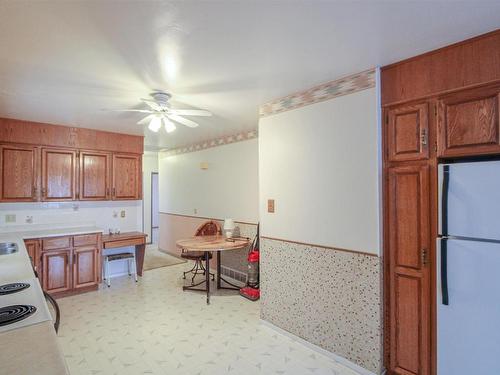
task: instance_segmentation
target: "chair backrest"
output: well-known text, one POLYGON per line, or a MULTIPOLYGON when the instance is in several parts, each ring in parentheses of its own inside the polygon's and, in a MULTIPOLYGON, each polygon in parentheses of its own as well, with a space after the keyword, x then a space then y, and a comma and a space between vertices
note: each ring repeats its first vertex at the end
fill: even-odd
POLYGON ((213 235, 222 234, 221 228, 219 224, 217 222, 213 221, 208 221, 204 223, 196 230, 195 236, 208 236, 213 235))

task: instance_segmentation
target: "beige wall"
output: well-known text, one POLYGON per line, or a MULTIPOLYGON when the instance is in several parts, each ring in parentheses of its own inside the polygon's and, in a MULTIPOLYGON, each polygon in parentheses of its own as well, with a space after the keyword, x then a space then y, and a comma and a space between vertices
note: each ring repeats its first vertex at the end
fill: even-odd
MULTIPOLYGON (((363 368, 363 373, 381 373, 382 369, 380 226, 379 222, 380 210, 379 192, 380 176, 380 130, 378 118, 378 90, 374 83, 356 90, 357 80, 353 77, 353 81, 330 85, 333 93, 339 87, 348 87, 344 95, 287 110, 261 118, 259 125, 259 175, 261 235, 268 237, 261 239, 261 318, 343 358, 356 369, 363 368), (267 199, 275 199, 275 213, 267 213, 267 199)), ((312 95, 302 94, 309 101, 312 95)))
MULTIPOLYGON (((159 160, 160 194, 160 249, 175 254, 180 254, 174 243, 179 239, 193 236, 196 230, 202 223, 211 218, 219 220, 221 225, 224 218, 232 218, 236 221, 252 224, 239 224, 243 236, 254 237, 258 220, 258 139, 252 139, 194 152, 169 156, 167 153, 160 153, 159 160), (208 169, 202 170, 199 163, 208 163, 208 169)), ((239 251, 229 252, 222 257, 222 265, 246 273, 246 261, 247 249, 239 251)))

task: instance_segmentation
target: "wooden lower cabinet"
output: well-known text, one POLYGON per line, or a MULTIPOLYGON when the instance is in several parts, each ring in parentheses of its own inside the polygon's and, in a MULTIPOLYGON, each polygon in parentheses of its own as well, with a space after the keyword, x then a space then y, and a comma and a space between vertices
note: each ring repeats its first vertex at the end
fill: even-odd
POLYGON ((45 291, 51 294, 56 293, 66 292, 72 289, 71 270, 71 261, 72 249, 64 249, 62 250, 56 250, 44 252, 42 254, 42 267, 43 269, 42 286, 45 291))
POLYGON ((387 193, 389 258, 388 273, 389 283, 388 298, 389 306, 388 323, 389 374, 406 375, 429 375, 431 370, 431 313, 429 256, 430 250, 430 228, 429 209, 430 187, 430 170, 428 165, 388 167, 387 193))
MULTIPOLYGON (((90 235, 68 236, 36 240, 38 244, 41 244, 41 266, 38 272, 42 282, 42 286, 45 291, 51 294, 59 295, 76 293, 83 291, 95 289, 100 281, 100 254, 102 246, 102 235, 99 233, 90 235), (61 248, 63 245, 68 247, 61 248), (85 246, 77 246, 80 244, 85 246)), ((26 240, 26 245, 29 253, 30 246, 26 240)))
POLYGON ((39 259, 40 255, 40 242, 38 239, 32 240, 31 239, 25 241, 25 246, 31 261, 31 263, 35 271, 38 271, 40 267, 40 263, 39 259))
POLYGON ((98 267, 99 249, 94 247, 73 248, 73 288, 78 289, 86 287, 96 286, 98 283, 98 267))

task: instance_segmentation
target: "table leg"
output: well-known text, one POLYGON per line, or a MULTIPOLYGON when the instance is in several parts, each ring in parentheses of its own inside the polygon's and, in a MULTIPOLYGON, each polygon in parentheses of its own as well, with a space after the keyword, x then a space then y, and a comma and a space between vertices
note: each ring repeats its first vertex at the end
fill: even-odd
POLYGON ((137 274, 142 277, 143 275, 143 268, 145 253, 145 249, 146 245, 144 244, 140 244, 142 245, 136 245, 135 248, 136 263, 137 269, 137 274))
POLYGON ((205 253, 205 261, 206 275, 205 273, 206 278, 206 282, 207 298, 207 304, 211 303, 210 302, 210 264, 209 253, 207 250, 205 253))
POLYGON ((217 253, 217 289, 221 289, 221 258, 220 251, 215 252, 217 253))

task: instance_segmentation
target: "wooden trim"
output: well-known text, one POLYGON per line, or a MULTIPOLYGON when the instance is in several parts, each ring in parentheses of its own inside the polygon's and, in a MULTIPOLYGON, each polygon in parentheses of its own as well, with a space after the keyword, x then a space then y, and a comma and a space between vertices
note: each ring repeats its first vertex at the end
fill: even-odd
MULTIPOLYGON (((193 218, 205 220, 211 220, 224 221, 224 219, 210 217, 206 217, 189 215, 179 214, 164 212, 161 211, 158 213, 173 216, 185 217, 188 218, 193 218)), ((235 220, 235 223, 243 224, 248 225, 258 225, 258 223, 255 223, 240 221, 235 220)))
POLYGON ((500 79, 497 79, 489 81, 468 85, 456 88, 441 91, 422 96, 390 102, 385 103, 380 106, 383 108, 388 108, 405 104, 412 104, 418 102, 426 101, 430 101, 441 96, 449 95, 467 90, 477 89, 479 88, 496 85, 500 84, 500 79))
POLYGON ((371 253, 359 251, 348 249, 334 247, 316 244, 300 242, 296 241, 283 239, 279 238, 265 236, 261 236, 261 238, 266 239, 290 243, 307 246, 314 247, 316 247, 329 250, 333 250, 355 254, 356 254, 375 257, 379 258, 378 254, 371 253))
POLYGON ((142 155, 144 151, 144 136, 110 132, 92 129, 59 125, 5 118, 0 118, 0 138, 2 142, 9 143, 21 144, 52 147, 62 147, 124 153, 130 153, 142 155))
POLYGON ((472 42, 487 38, 500 33, 500 28, 492 31, 482 34, 451 44, 442 47, 417 55, 413 56, 403 60, 398 61, 382 67, 381 70, 385 70, 403 64, 428 56, 435 54, 440 53, 447 50, 471 43, 472 42))

